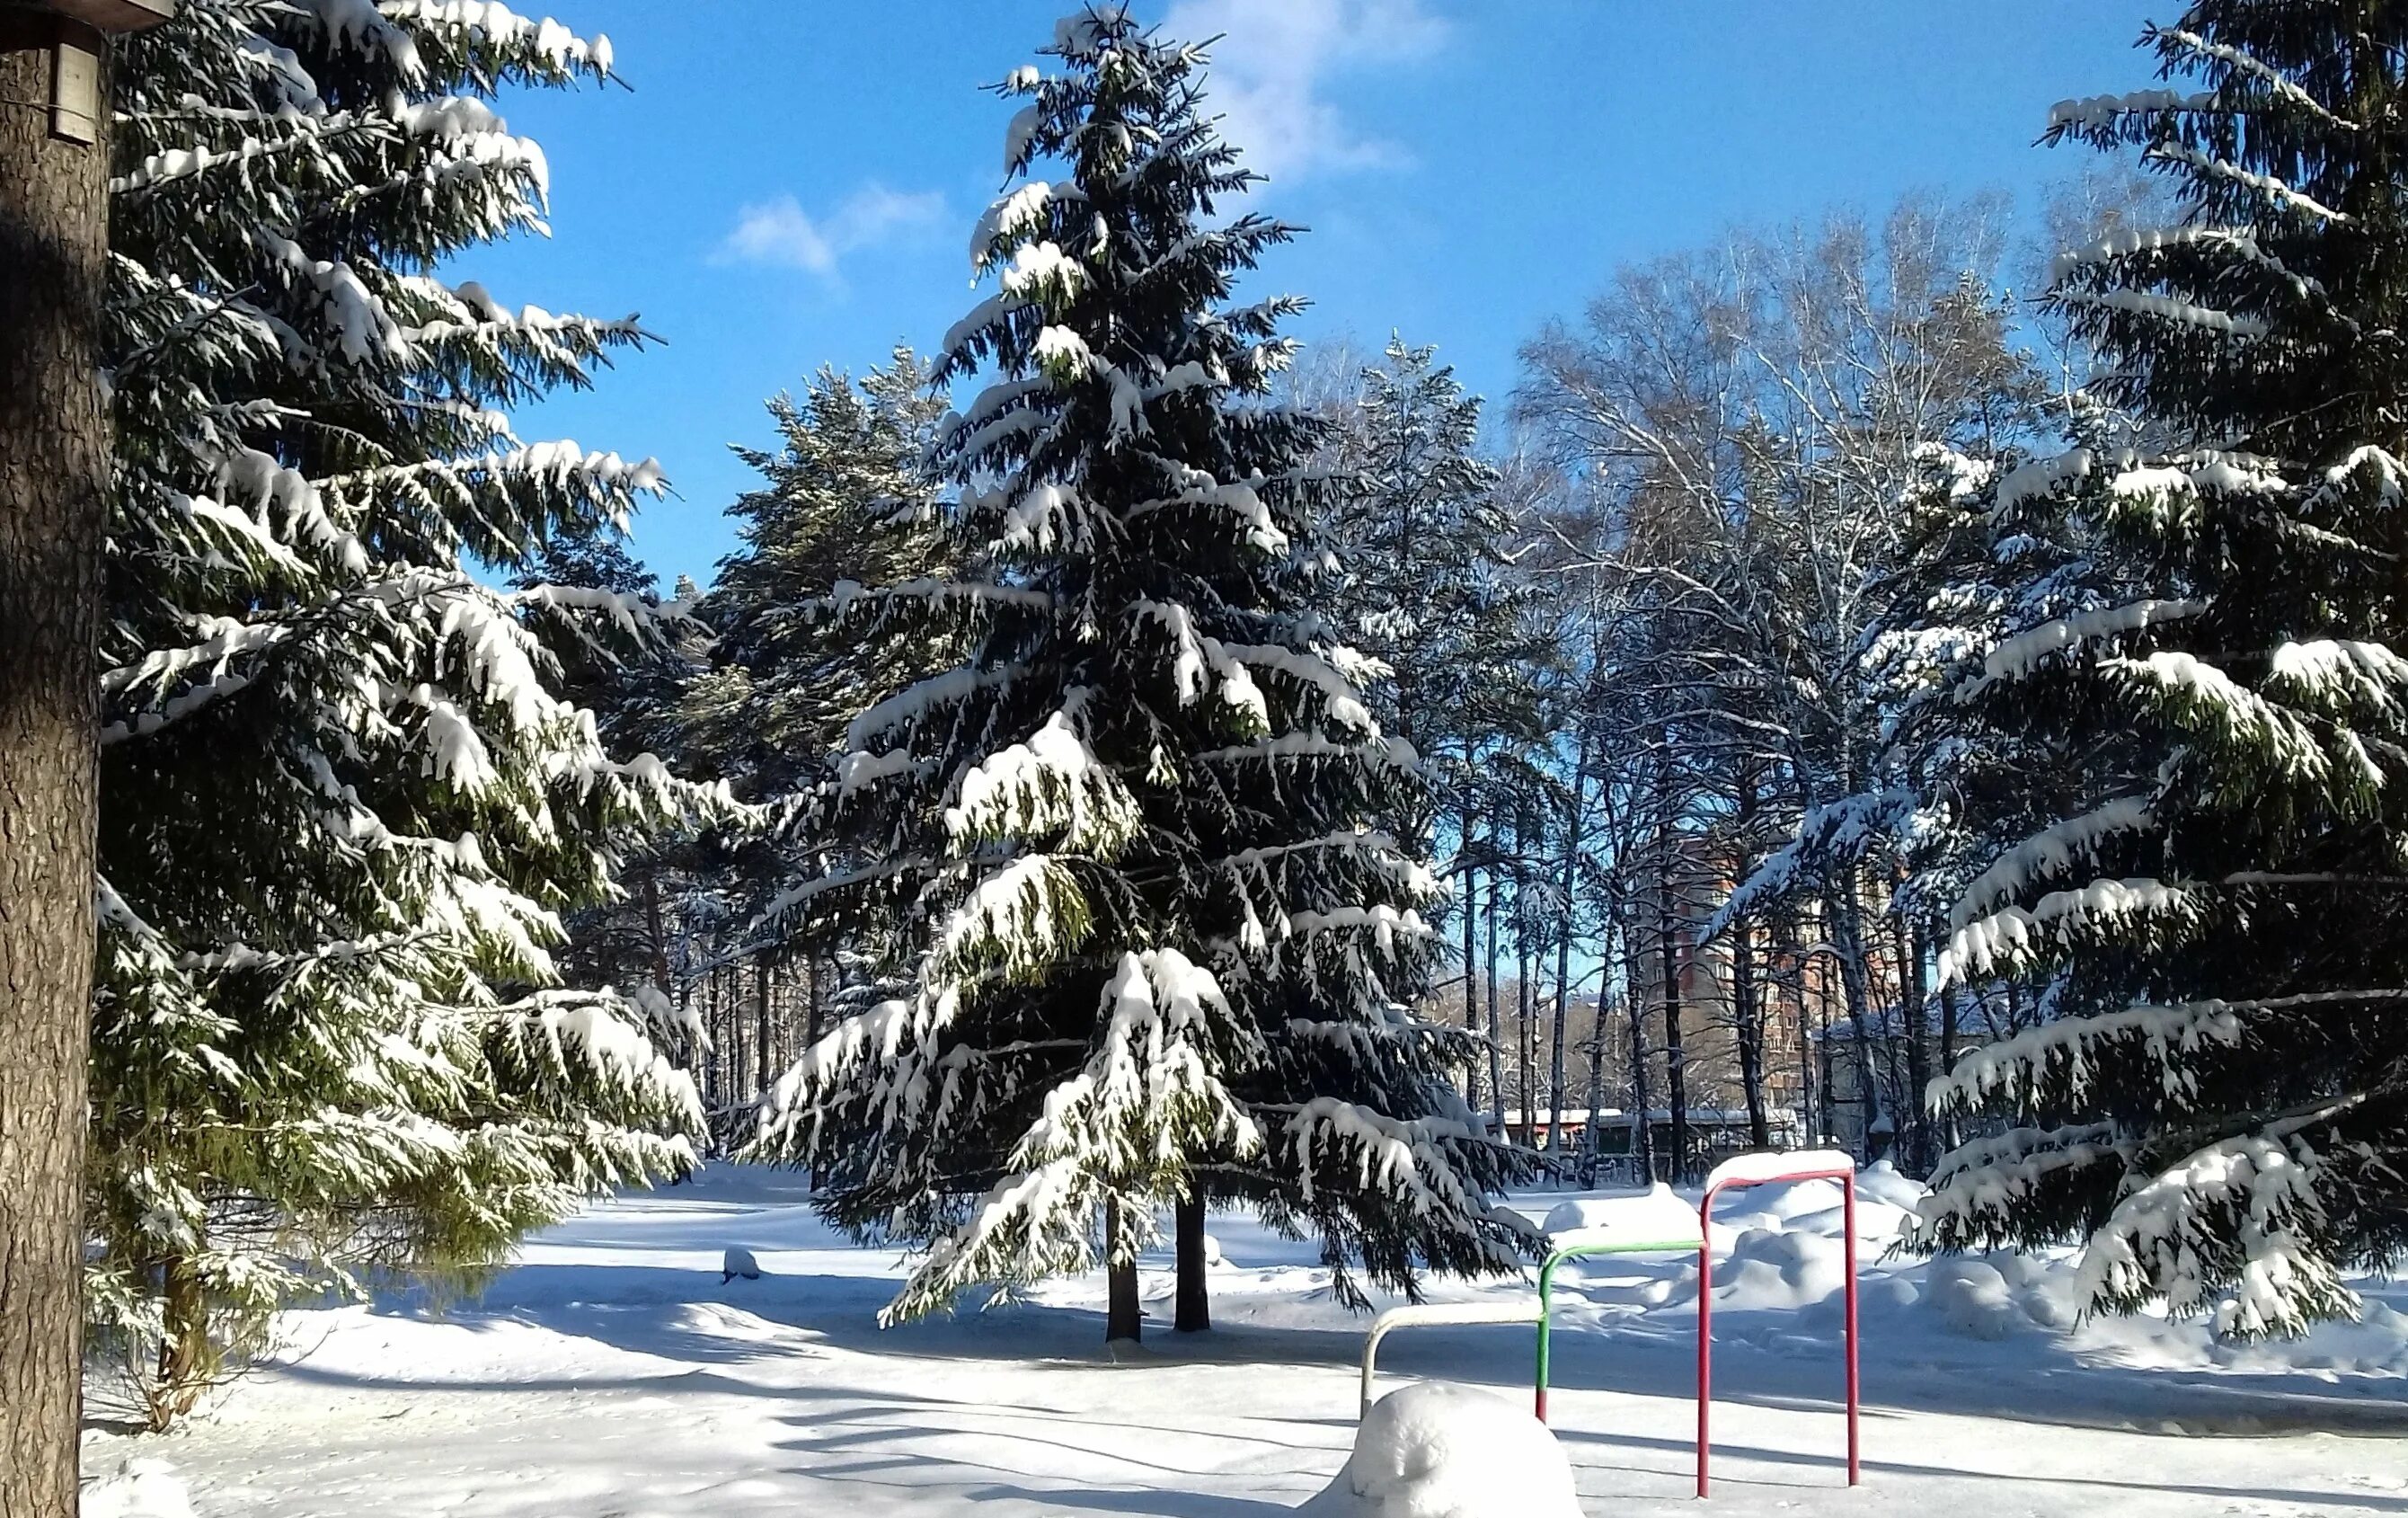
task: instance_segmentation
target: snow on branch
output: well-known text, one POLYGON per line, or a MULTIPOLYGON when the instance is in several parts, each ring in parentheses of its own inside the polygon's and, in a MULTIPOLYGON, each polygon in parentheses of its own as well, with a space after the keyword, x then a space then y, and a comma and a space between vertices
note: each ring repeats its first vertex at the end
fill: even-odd
POLYGON ((1939 982, 1942 987, 2014 971, 2029 961, 2048 941, 2070 942, 2079 936, 2116 932, 2156 922, 2183 925, 2196 918, 2195 894, 2188 889, 2148 878, 2099 879, 2080 889, 2049 893, 2028 909, 2016 905, 1970 921, 1956 930, 1938 961, 1939 982))
POLYGON ((2093 265, 2116 261, 2141 253, 2183 249, 2226 251, 2287 282, 2296 295, 2324 297, 2328 292, 2322 282, 2295 272, 2262 247, 2256 230, 2246 227, 2186 226, 2129 228, 2115 231, 2088 246, 2060 252, 2052 261, 2048 276, 2051 286, 2060 283, 2075 271, 2093 265))
POLYGON ((2170 112, 2203 112, 2214 109, 2215 96, 2211 93, 2186 93, 2164 89, 2149 89, 2121 94, 2111 94, 2061 101, 2051 107, 2047 122, 2051 129, 2081 128, 2093 130, 2113 125, 2119 118, 2131 115, 2159 115, 2170 112))
POLYGON ((2338 116, 2307 91, 2278 69, 2241 49, 2207 39, 2196 33, 2177 27, 2157 31, 2154 36, 2172 41, 2199 55, 2228 65, 2235 73, 2247 76, 2267 87, 2273 95, 2312 114, 2330 125, 2353 132, 2362 129, 2359 124, 2338 116))
POLYGON ((1929 1193, 1918 1200, 1903 1232, 1908 1247, 1926 1251, 1945 1247, 1957 1231, 1986 1221, 2001 1222, 2020 1210, 2041 1189, 2074 1172, 2103 1163, 2127 1165, 2137 1151, 2137 1145, 2106 1121, 2051 1128, 2023 1127, 1970 1140, 1943 1156, 1933 1176, 1929 1193))
POLYGON ((2312 215, 2329 224, 2347 224, 2354 218, 2325 206, 2275 177, 2251 171, 2181 142, 2169 140, 2153 143, 2145 155, 2180 163, 2214 179, 2221 180, 2261 194, 2276 206, 2312 215))
POLYGON ((672 1105, 690 1132, 699 1133, 707 1126, 699 1096, 691 1077, 672 1064, 647 1035, 640 1024, 618 1014, 629 1005, 618 995, 548 989, 497 1009, 528 1046, 539 1048, 557 1072, 580 1063, 596 1079, 643 1092, 672 1105))
POLYGON ((1985 658, 1983 673, 1958 687, 1957 700, 1965 701, 1993 682, 2021 680, 2029 677, 2045 659, 2100 639, 2139 632, 2167 622, 2200 615, 2209 609, 2204 601, 2143 600, 2117 607, 2088 612, 2047 621, 2000 643, 1985 658))
POLYGON ((1085 935, 1092 913, 1073 874, 1061 861, 1044 854, 1016 859, 982 879, 938 928, 931 962, 962 972, 991 964, 1006 976, 1028 976, 1054 962, 1085 935))
POLYGON ((2361 641, 2328 639, 2284 643, 2272 653, 2268 690, 2286 694, 2329 713, 2341 714, 2361 705, 2397 713, 2401 689, 2408 687, 2408 661, 2384 644, 2361 641))
POLYGON ((2200 1148, 2128 1192, 2086 1242, 2075 1277, 2076 1291, 2094 1307, 2126 1306, 2160 1296, 2173 1316, 2211 1312, 2218 1335, 2244 1338, 2303 1333, 2313 1318, 2352 1311, 2357 1302, 2331 1260, 2310 1241, 2326 1218, 2316 1188, 2324 1165, 2321 1154, 2301 1135, 2356 1103, 2345 1097, 2309 1114, 2281 1120, 2200 1148))
POLYGON ((1950 925, 1956 928, 2025 893, 2039 878, 2069 873, 2076 864, 2093 861, 2103 841, 2115 834, 2144 830, 2155 822, 2147 798, 2128 797, 2113 800, 2087 813, 2055 823, 2021 844, 1986 868, 1968 885, 1950 911, 1950 925))
POLYGON ((1136 801, 1115 773, 1097 760, 1072 721, 1068 701, 1027 739, 995 751, 960 776, 943 817, 946 832, 955 843, 1042 835, 1060 831, 1065 848, 1109 855, 1134 836, 1143 820, 1136 801))
POLYGON ((1480 1251, 1504 1267, 1519 1264, 1509 1245, 1479 1235, 1469 1224, 1486 1214, 1486 1205, 1465 1181, 1447 1145, 1478 1143, 1483 1137, 1464 1122, 1441 1118, 1398 1120, 1374 1109, 1330 1096, 1317 1096, 1297 1107, 1282 1127, 1283 1136, 1295 1145, 1303 1200, 1309 1207, 1315 1194, 1320 1163, 1352 1163, 1357 1190, 1384 1189, 1425 1220, 1445 1222, 1478 1238, 1480 1251))
POLYGON ((2051 1077, 2062 1077, 2077 1101, 2091 1089, 2097 1052, 2111 1046, 2141 1043, 2147 1064, 2159 1070, 2165 1096, 2178 1100, 2190 1094, 2194 1079, 2180 1065, 2175 1056, 2240 1045, 2250 1017, 2322 1007, 2408 1002, 2408 988, 2366 988, 2248 999, 2208 999, 2164 1005, 2143 1005, 2043 1024, 1966 1052, 1951 1070, 1930 1081, 1925 1099, 1933 1110, 1974 1111, 1994 1092, 2012 1102, 2028 1102, 2051 1077))
POLYGON ((1021 1280, 1079 1267, 1092 1259, 1095 1207, 1108 1195, 1122 1195, 1143 1218, 1183 1179, 1188 1156, 1202 1148, 1243 1158, 1262 1148, 1262 1132, 1214 1070, 1244 1067, 1261 1055, 1259 1040, 1238 1021, 1211 975, 1174 948, 1124 952, 1101 994, 1101 1026, 1082 1068, 1046 1092, 1039 1113, 1015 1143, 1008 1163, 1018 1174, 1004 1178, 967 1221, 939 1239, 882 1316, 886 1322, 929 1310, 976 1280, 1021 1280))
POLYGON ((849 751, 867 751, 872 739, 889 732, 914 728, 925 722, 933 711, 960 702, 982 690, 1009 685, 1017 675, 1013 668, 982 669, 964 666, 925 678, 869 707, 849 725, 845 741, 849 751))
POLYGON ((2088 291, 2058 289, 2052 296, 2060 304, 2116 310, 2153 316, 2191 327, 2243 338, 2259 339, 2268 336, 2270 325, 2258 318, 2201 306, 2180 298, 2128 289, 2088 291))
POLYGON ((1710 943, 1768 901, 1779 900, 1809 882, 1825 879, 1835 867, 1862 857, 1873 845, 1885 839, 1903 841, 1914 836, 1926 820, 1917 793, 1907 788, 1894 787, 1878 791, 1863 792, 1807 808, 1792 839, 1761 861, 1698 929, 1698 943, 1710 943))
POLYGON ((1353 931, 1369 931, 1380 954, 1393 955, 1398 937, 1435 942, 1439 935, 1413 908, 1401 910, 1383 904, 1366 905, 1340 905, 1323 911, 1292 912, 1285 917, 1291 933, 1300 935, 1353 931))

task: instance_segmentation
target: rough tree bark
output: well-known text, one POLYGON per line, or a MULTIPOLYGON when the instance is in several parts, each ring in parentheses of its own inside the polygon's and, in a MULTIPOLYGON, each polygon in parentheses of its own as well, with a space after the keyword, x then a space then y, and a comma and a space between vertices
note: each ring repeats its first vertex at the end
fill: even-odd
POLYGON ((47 108, 52 66, 38 15, 0 8, 0 1512, 14 1518, 71 1518, 77 1510, 80 1353, 81 1176, 86 1121, 86 1068, 94 937, 97 670, 101 553, 109 502, 109 432, 97 369, 107 236, 107 110, 91 146, 51 139, 47 108))
POLYGON ((1764 1020, 1756 969, 1753 924, 1743 918, 1734 924, 1729 937, 1733 1015, 1743 1097, 1748 1116, 1751 1147, 1759 1149, 1771 1149, 1770 1126, 1765 1092, 1764 1020))
POLYGON ((1206 1233, 1207 1204, 1200 1183, 1195 1183, 1176 1203, 1176 1280, 1174 1331, 1181 1332, 1205 1331, 1211 1327, 1206 1233))
POLYGON ((1107 1342, 1139 1342, 1141 1337, 1141 1318, 1136 1254, 1125 1235, 1119 1203, 1116 1199, 1106 1202, 1105 1220, 1108 1291, 1107 1342))

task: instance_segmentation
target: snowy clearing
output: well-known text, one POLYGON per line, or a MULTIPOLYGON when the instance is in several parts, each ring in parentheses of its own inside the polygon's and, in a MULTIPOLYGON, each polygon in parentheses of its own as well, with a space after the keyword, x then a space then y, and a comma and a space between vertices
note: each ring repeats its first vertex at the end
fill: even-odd
MULTIPOLYGON (((881 1332, 872 1320, 903 1278, 896 1257, 845 1245, 810 1213, 799 1177, 719 1165, 693 1183, 612 1203, 535 1238, 480 1300, 437 1312, 411 1300, 288 1315, 289 1353, 174 1436, 89 1435, 84 1464, 98 1478, 142 1460, 175 1466, 199 1518, 700 1518, 788 1512, 948 1514, 976 1501, 1001 1514, 1115 1513, 1169 1518, 1256 1518, 1312 1498, 1346 1465, 1354 1443, 1357 1359, 1367 1322, 1336 1307, 1309 1251, 1235 1216, 1215 1218, 1214 1333, 1195 1342, 1151 1324, 1141 1364, 1111 1364, 1101 1348, 1101 1276, 1054 1282, 1027 1304, 881 1332), (762 1279, 722 1280, 729 1250, 749 1251, 762 1279)), ((1835 1185, 1769 1186, 1718 1207, 1715 1511, 1739 1514, 2408 1513, 2408 1320, 2375 1288, 2366 1320, 2284 1346, 2220 1347, 2197 1324, 2071 1322, 2071 1264, 2004 1256, 1926 1265, 1878 1258, 1915 1187, 1876 1169, 1862 1192, 1866 1487, 1842 1487, 1835 1185)), ((1653 1256, 1600 1260, 1564 1275, 1552 1412, 1588 1513, 1692 1513, 1694 1263, 1653 1256)), ((1522 1406, 1532 1374, 1526 1327, 1405 1330, 1382 1351, 1382 1392, 1432 1376, 1484 1386, 1522 1406)), ((1595 1227, 1661 1225, 1673 1201, 1533 1192, 1522 1209, 1595 1227)), ((141 1496, 111 1482, 112 1513, 176 1513, 155 1467, 144 1466, 141 1496)), ((1530 1287, 1440 1282, 1442 1299, 1507 1302, 1530 1287)), ((1167 1319, 1171 1279, 1166 1255, 1144 1273, 1148 1304, 1167 1319)))

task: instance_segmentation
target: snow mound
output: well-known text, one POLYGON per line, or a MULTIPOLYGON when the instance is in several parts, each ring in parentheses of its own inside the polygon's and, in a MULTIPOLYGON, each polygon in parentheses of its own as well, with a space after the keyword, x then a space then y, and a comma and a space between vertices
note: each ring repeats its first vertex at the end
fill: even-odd
POLYGON ((80 1496, 81 1518, 195 1518, 187 1488, 168 1463, 153 1459, 132 1459, 124 1463, 119 1474, 84 1485, 80 1496))
POLYGON ((1983 1256, 1942 1256, 1929 1261, 1924 1267, 1928 1301, 1949 1332, 1971 1338, 1997 1340, 2026 1327, 2062 1331, 2074 1323, 2071 1273, 2018 1254, 2002 1252, 1983 1256))
POLYGON ((1608 1242, 1695 1239, 1699 1229, 1695 1207, 1677 1196, 1670 1186, 1659 1182, 1643 1192, 1567 1200, 1556 1204, 1545 1216, 1542 1226, 1557 1247, 1575 1242, 1608 1242))
POLYGON ((1860 1201, 1870 1200, 1911 1212, 1929 1193, 1925 1184, 1900 1174, 1889 1160, 1881 1160, 1861 1170, 1856 1176, 1856 1188, 1860 1201))
POLYGON ((746 1249, 731 1247, 724 1251, 723 1268, 723 1283, 738 1278, 749 1280, 759 1279, 762 1273, 752 1253, 746 1249))
POLYGON ((1944 1259, 1933 1261, 1927 1272, 1929 1301, 1950 1332, 1972 1338, 1994 1340, 2007 1337, 2017 1316, 2013 1296, 2000 1271, 1986 1262, 1973 1259, 1944 1259))
POLYGON ((1316 1518, 1582 1518, 1569 1461, 1554 1436, 1525 1409, 1483 1390, 1441 1382, 1423 1382, 1383 1396, 1362 1420, 1350 1461, 1328 1486, 1299 1508, 1316 1518))
POLYGON ((1748 1309, 1779 1309, 1801 1308, 1819 1303, 1842 1292, 1845 1283, 1844 1256, 1841 1240, 1813 1233, 1786 1229, 1750 1229, 1742 1233, 1727 1256, 1715 1262, 1716 1306, 1748 1309))

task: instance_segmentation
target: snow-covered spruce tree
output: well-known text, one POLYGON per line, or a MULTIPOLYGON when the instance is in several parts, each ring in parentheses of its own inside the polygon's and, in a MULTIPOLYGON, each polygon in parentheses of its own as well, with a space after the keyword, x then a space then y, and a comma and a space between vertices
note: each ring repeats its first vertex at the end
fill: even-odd
POLYGON ((643 1014, 612 991, 563 987, 552 959, 564 912, 609 895, 616 860, 652 821, 704 801, 648 756, 613 760, 586 712, 564 701, 530 609, 587 614, 595 639, 658 637, 660 608, 608 590, 494 589, 554 542, 611 530, 659 481, 653 465, 513 437, 502 408, 586 376, 636 325, 505 308, 476 285, 437 278, 438 261, 542 220, 545 169, 538 146, 509 134, 489 102, 496 89, 607 77, 608 49, 494 7, 412 0, 185 0, 175 22, 128 45, 113 206, 109 331, 120 477, 108 568, 98 989, 93 1019, 90 1305, 99 1344, 118 1352, 150 1419, 165 1423, 263 1334, 275 1307, 400 1272, 439 1282, 495 1263, 515 1236, 601 1189, 687 1164, 695 1093, 652 1047, 643 1014))
POLYGON ((740 547, 723 560, 699 614, 714 631, 712 670, 689 699, 691 720, 725 775, 759 801, 794 794, 817 783, 853 718, 875 700, 878 681, 907 681, 949 666, 959 649, 920 640, 925 629, 911 623, 847 622, 828 614, 829 599, 844 585, 890 585, 940 574, 945 546, 932 509, 941 488, 928 463, 944 401, 927 391, 925 365, 906 347, 856 381, 823 369, 799 401, 782 395, 768 405, 781 440, 777 451, 738 450, 765 483, 736 500, 740 547))
POLYGON ((938 1309, 976 1282, 1010 1287, 1106 1260, 1112 1287, 1108 1337, 1139 1334, 1134 1262, 1162 1206, 1178 1203, 1200 1285, 1202 1198, 1250 1201, 1275 1225, 1319 1234, 1340 1294, 1360 1301, 1353 1272, 1412 1293, 1417 1267, 1478 1273, 1512 1268, 1523 1234, 1487 1197, 1516 1163, 1481 1135, 1445 1080, 1471 1041, 1407 1014, 1436 946, 1419 913, 1430 878, 1384 827, 1414 801, 1414 756, 1381 731, 1359 689, 1378 670, 1340 643, 1312 604, 1326 555, 1307 542, 1318 424, 1264 396, 1292 349, 1276 329, 1297 300, 1230 305, 1232 281, 1291 229, 1226 209, 1252 181, 1200 111, 1201 56, 1100 7, 1064 21, 1050 51, 1061 71, 1016 70, 1001 91, 1025 100, 1007 137, 1007 174, 1056 159, 1068 177, 1020 183, 979 223, 971 255, 1001 286, 949 334, 937 363, 940 382, 992 365, 993 383, 942 429, 938 456, 960 488, 943 521, 960 570, 944 580, 838 593, 846 617, 917 617, 968 649, 958 665, 894 693, 856 719, 825 806, 853 860, 816 885, 812 909, 899 920, 888 957, 906 990, 839 1024, 781 1079, 755 1150, 829 1172, 822 1206, 850 1231, 925 1247, 888 1319, 938 1309))
MULTIPOLYGON (((772 826, 731 830, 696 842, 695 875, 716 883, 722 918, 714 958, 751 970, 757 994, 779 967, 804 961, 813 988, 862 1005, 883 999, 876 981, 821 988, 816 964, 850 959, 853 941, 891 932, 890 919, 868 924, 810 910, 810 885, 846 858, 841 839, 829 838, 811 799, 833 777, 846 727, 890 685, 935 673, 958 659, 961 643, 907 617, 896 622, 829 615, 838 586, 934 579, 946 563, 933 504, 940 492, 928 458, 945 402, 926 386, 926 367, 907 348, 857 381, 824 369, 799 400, 781 395, 768 405, 781 441, 775 451, 738 449, 764 482, 734 503, 741 546, 720 562, 716 582, 698 613, 714 631, 710 669, 686 695, 685 729, 695 768, 725 777, 740 795, 772 804, 772 826)), ((765 1048, 752 1085, 714 1108, 714 1127, 738 1145, 753 1136, 755 1099, 774 1074, 765 1048)))
MULTIPOLYGON (((1478 454, 1482 398, 1465 393, 1451 367, 1437 363, 1436 349, 1392 339, 1378 363, 1362 369, 1358 403, 1330 454, 1337 479, 1320 538, 1340 559, 1329 611, 1354 646, 1393 672, 1365 693, 1384 729, 1411 743, 1432 771, 1432 806, 1451 813, 1459 828, 1481 788, 1478 758, 1507 738, 1531 736, 1540 697, 1532 686, 1546 651, 1533 588, 1512 572, 1508 560, 1513 526, 1498 470, 1478 454)), ((1414 836, 1417 846, 1430 847, 1426 817, 1414 836)))
POLYGON ((2152 41, 2176 88, 2063 105, 2053 136, 2142 147, 2144 162, 2173 179, 2188 213, 2180 226, 2123 234, 2059 259, 2053 297, 2105 359, 2104 393, 2192 445, 2151 459, 2102 444, 2023 467, 1981 488, 2001 556, 2052 541, 2099 543, 2086 566, 2043 552, 2004 623, 1972 651, 1957 691, 1974 745, 2048 737, 2067 769, 2031 775, 1992 804, 2044 822, 1973 878, 1953 908, 1947 973, 2049 975, 2070 1017, 1966 1057, 1934 1090, 1940 1102, 2012 1125, 1947 1157, 1916 1236, 1932 1249, 2085 1236, 2082 1283, 2094 1308, 2128 1310, 2157 1300, 2238 1336, 2289 1332, 2356 1308, 2343 1272, 2395 1260, 2408 1236, 2401 1177, 2408 1149, 2408 682, 2402 398, 2408 392, 2408 251, 2399 165, 2408 151, 2401 67, 2408 17, 2372 1, 2202 0, 2152 41))

